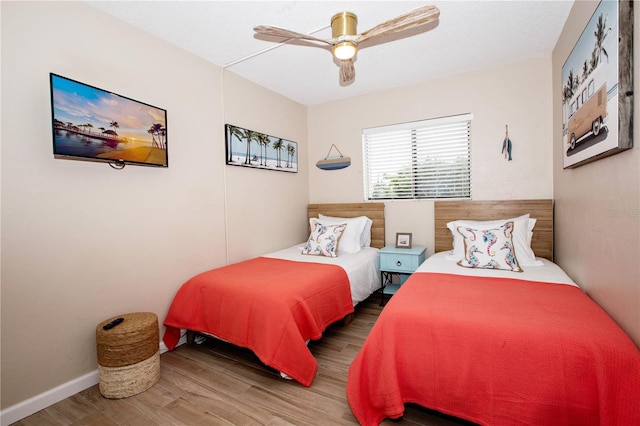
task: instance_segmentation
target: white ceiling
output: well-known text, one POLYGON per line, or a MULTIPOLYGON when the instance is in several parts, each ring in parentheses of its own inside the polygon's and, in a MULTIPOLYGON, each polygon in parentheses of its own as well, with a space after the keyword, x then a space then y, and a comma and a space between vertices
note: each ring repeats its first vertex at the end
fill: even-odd
POLYGON ((498 64, 551 54, 574 1, 543 0, 475 1, 434 0, 430 1, 88 1, 91 5, 229 70, 304 105, 313 105, 492 66, 498 64), (358 15, 358 34, 386 20, 425 4, 435 4, 441 12, 439 21, 405 33, 360 44, 355 60, 356 78, 350 85, 341 87, 338 64, 334 61, 329 47, 302 41, 292 41, 275 49, 250 57, 275 45, 281 40, 267 41, 265 36, 254 34, 253 27, 257 25, 269 25, 307 33, 326 27, 313 35, 324 38, 331 38, 330 18, 340 11, 350 11, 358 15), (247 57, 251 58, 229 65, 247 57))

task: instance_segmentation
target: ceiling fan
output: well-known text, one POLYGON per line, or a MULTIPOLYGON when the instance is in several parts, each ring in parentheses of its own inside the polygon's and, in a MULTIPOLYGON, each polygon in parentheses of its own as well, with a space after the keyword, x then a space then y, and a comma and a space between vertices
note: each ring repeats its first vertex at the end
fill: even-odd
POLYGON ((360 34, 357 34, 357 16, 350 12, 342 12, 335 15, 331 18, 332 38, 326 39, 277 27, 260 25, 255 27, 254 31, 261 34, 289 39, 302 39, 329 44, 332 48, 334 56, 340 60, 340 75, 342 83, 347 83, 355 79, 355 70, 353 62, 353 58, 357 51, 358 44, 373 39, 401 32, 437 20, 440 14, 439 8, 432 5, 425 5, 386 21, 360 34))

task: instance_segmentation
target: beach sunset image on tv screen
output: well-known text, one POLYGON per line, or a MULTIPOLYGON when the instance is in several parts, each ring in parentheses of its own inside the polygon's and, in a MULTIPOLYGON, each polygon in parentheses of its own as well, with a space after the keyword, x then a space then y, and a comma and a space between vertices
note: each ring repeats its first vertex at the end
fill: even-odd
POLYGON ((164 167, 168 167, 167 142, 167 115, 165 110, 51 73, 50 77, 54 157, 60 158, 81 159, 85 160, 164 167))

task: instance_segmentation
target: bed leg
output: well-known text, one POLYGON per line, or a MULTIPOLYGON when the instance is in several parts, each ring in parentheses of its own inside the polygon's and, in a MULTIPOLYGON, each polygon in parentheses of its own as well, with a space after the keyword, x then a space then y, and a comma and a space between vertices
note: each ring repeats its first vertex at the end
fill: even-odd
POLYGON ((187 339, 187 343, 190 347, 191 346, 194 344, 195 334, 193 331, 189 330, 188 329, 186 333, 187 339))
POLYGON ((346 326, 352 323, 354 319, 354 314, 352 313, 344 317, 343 321, 343 325, 346 326))

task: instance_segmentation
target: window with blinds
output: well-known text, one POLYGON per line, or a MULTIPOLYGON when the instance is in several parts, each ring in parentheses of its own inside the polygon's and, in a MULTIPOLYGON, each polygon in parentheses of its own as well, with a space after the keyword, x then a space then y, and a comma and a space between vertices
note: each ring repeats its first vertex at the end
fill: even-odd
POLYGON ((365 200, 410 199, 471 198, 471 179, 470 128, 473 114, 465 114, 447 117, 373 128, 363 130, 364 187, 365 191, 365 200))

